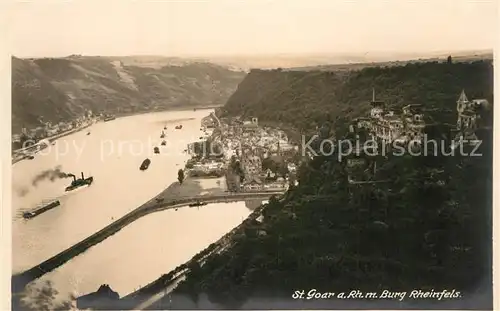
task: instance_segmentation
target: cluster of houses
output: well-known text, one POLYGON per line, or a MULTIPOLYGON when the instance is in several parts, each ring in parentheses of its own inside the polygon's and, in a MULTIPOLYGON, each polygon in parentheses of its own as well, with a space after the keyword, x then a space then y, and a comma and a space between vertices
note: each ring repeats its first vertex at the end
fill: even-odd
POLYGON ((78 118, 71 121, 65 122, 60 122, 56 124, 52 124, 51 122, 42 122, 44 125, 32 129, 22 128, 21 133, 13 134, 12 137, 12 141, 14 148, 18 147, 23 144, 23 141, 27 140, 38 141, 45 138, 49 138, 56 135, 66 132, 79 127, 89 122, 92 117, 92 113, 90 110, 86 115, 78 118))
POLYGON ((223 176, 224 172, 224 166, 223 162, 217 161, 215 160, 204 159, 195 162, 189 170, 190 176, 195 177, 208 177, 210 176, 219 177, 223 176))
POLYGON ((255 191, 278 190, 285 190, 288 186, 287 175, 279 172, 275 172, 270 169, 263 170, 263 162, 267 159, 271 159, 276 162, 287 165, 286 171, 292 173, 296 172, 296 165, 293 163, 287 163, 283 158, 282 153, 287 151, 296 150, 297 148, 288 142, 286 134, 282 131, 278 129, 265 128, 259 126, 257 117, 247 121, 240 121, 236 120, 233 124, 225 125, 223 132, 224 137, 223 144, 228 152, 226 156, 228 158, 235 157, 240 164, 244 178, 239 175, 233 174, 227 174, 226 179, 230 191, 255 191))

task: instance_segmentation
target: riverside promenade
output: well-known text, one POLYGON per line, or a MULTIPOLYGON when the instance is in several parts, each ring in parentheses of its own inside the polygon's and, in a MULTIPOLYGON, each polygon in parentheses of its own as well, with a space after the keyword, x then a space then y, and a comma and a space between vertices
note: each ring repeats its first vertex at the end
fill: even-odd
POLYGON ((12 276, 12 293, 16 293, 22 291, 27 284, 62 265, 71 259, 84 252, 91 247, 101 242, 136 220, 151 213, 169 209, 184 207, 194 202, 201 201, 208 203, 233 202, 256 198, 260 198, 264 199, 276 195, 284 194, 282 191, 262 191, 256 192, 232 193, 201 195, 171 200, 164 200, 159 196, 147 202, 143 205, 125 215, 94 234, 49 259, 21 273, 12 276))

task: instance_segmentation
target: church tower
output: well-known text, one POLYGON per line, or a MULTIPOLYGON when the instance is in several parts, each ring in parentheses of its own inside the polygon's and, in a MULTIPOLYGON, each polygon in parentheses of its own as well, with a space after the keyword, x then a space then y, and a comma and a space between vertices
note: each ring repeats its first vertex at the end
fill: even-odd
POLYGON ((372 105, 371 112, 371 117, 374 118, 379 118, 382 116, 384 109, 385 104, 384 103, 383 101, 379 101, 375 99, 375 90, 373 87, 372 92, 372 96, 371 107, 372 105))
POLYGON ((457 101, 457 111, 458 115, 457 122, 457 130, 461 130, 466 128, 473 127, 475 119, 475 112, 470 110, 470 103, 463 89, 457 101))

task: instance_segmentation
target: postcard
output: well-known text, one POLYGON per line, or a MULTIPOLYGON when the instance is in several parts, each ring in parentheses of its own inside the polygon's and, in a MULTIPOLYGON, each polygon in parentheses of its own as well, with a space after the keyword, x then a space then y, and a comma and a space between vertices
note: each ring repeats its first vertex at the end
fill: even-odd
POLYGON ((12 2, 7 8, 10 89, 5 177, 2 219, 10 233, 6 254, 11 254, 9 306, 14 310, 171 310, 203 309, 282 310, 493 309, 493 101, 494 85, 493 52, 498 21, 497 1, 448 0, 420 1, 280 1, 71 1, 12 2))

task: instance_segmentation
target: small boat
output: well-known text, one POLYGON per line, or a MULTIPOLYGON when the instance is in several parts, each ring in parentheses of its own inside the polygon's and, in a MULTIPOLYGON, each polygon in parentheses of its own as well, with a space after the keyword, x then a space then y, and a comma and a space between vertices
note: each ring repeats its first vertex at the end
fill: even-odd
POLYGON ((104 117, 104 122, 111 121, 111 120, 115 120, 116 117, 112 115, 111 115, 104 117))
POLYGON ((197 201, 197 202, 189 204, 189 207, 194 207, 207 205, 207 203, 205 202, 197 201))
POLYGON ((176 129, 182 129, 182 125, 179 125, 174 128, 176 129))
POLYGON ((38 215, 51 209, 60 205, 60 201, 59 200, 55 200, 46 204, 44 204, 38 207, 33 210, 29 211, 23 213, 23 217, 26 219, 30 219, 38 215))
POLYGON ((158 147, 154 147, 154 152, 155 154, 159 154, 160 152, 159 148, 158 147))
POLYGON ((30 160, 34 159, 34 156, 33 155, 29 155, 25 157, 30 160))
POLYGON ((164 139, 161 143, 162 146, 165 146, 167 144, 165 140, 164 139))
POLYGON ((164 130, 167 130, 167 126, 164 126, 164 130))
POLYGON ((166 136, 164 132, 162 130, 162 135, 161 133, 160 138, 164 138, 166 136))
POLYGON ((151 161, 150 159, 145 159, 142 163, 140 167, 140 170, 144 170, 148 169, 149 165, 150 165, 151 161))

